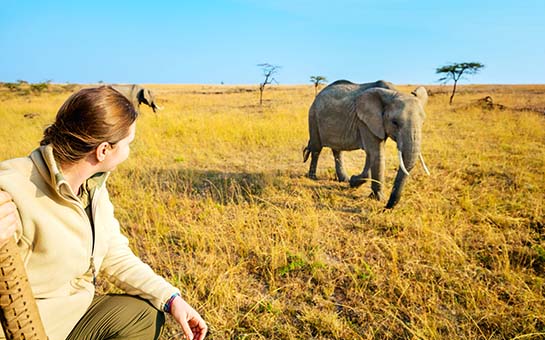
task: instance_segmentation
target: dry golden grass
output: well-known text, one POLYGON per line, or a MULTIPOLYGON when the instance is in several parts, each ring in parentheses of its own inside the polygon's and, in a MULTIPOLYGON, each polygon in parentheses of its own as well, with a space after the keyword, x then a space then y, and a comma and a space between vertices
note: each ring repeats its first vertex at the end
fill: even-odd
MULTIPOLYGON (((545 157, 545 85, 512 86, 461 86, 452 106, 448 105, 450 87, 432 86, 423 136, 423 154, 432 173, 428 178, 419 166, 413 172, 398 206, 390 211, 383 211, 384 203, 368 200, 369 186, 353 189, 334 181, 334 163, 330 152, 324 149, 318 170, 319 182, 307 179, 308 164, 302 164, 302 148, 307 142, 307 111, 315 95, 312 86, 277 86, 266 89, 264 106, 259 108, 257 87, 181 85, 150 85, 165 109, 156 114, 143 106, 131 157, 110 178, 109 186, 120 222, 131 239, 133 250, 155 269, 182 288, 185 298, 201 313, 211 328, 208 339, 532 339, 545 338, 545 233, 544 229, 545 157), (497 106, 485 107, 477 99, 490 95, 497 106)), ((27 154, 37 145, 44 127, 70 92, 48 92, 22 95, 0 88, 0 155, 4 159, 27 154), (22 116, 30 112, 40 114, 31 119, 22 116)), ((387 142, 386 190, 389 194, 397 166, 394 142, 387 142)), ((360 173, 363 165, 363 151, 346 154, 348 173, 360 173)), ((179 331, 170 320, 163 340, 179 331)), ((415 86, 400 86, 407 93, 415 86)))

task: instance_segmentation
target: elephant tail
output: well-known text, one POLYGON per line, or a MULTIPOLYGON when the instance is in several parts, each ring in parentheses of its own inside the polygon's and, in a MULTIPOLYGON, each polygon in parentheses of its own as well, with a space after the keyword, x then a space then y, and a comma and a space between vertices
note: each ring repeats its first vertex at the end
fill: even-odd
POLYGON ((310 147, 310 140, 309 143, 306 147, 303 148, 303 162, 305 163, 308 159, 311 152, 310 147))

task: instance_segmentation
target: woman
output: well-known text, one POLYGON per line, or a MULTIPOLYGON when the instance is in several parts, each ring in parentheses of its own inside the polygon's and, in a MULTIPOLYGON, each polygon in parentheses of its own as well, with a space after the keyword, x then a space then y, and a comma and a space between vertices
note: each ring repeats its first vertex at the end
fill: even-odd
POLYGON ((200 315, 181 298, 179 290, 168 283, 134 255, 128 246, 128 239, 121 234, 105 185, 108 174, 128 157, 131 143, 135 136, 135 122, 138 115, 131 103, 122 95, 110 87, 82 89, 70 97, 59 110, 54 124, 46 129, 39 147, 28 157, 0 162, 0 247, 11 237, 16 238, 47 335, 50 340, 73 339, 158 339, 164 320, 164 312, 170 313, 179 324, 188 339, 204 339, 208 328, 200 315), (126 295, 94 296, 96 276, 99 272, 125 291, 126 295))

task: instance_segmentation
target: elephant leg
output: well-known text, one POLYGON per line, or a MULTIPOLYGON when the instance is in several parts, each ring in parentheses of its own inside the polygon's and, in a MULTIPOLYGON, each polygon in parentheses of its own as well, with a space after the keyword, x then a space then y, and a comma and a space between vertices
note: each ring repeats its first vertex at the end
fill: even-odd
POLYGON ((383 189, 384 178, 385 164, 385 143, 381 142, 378 147, 379 151, 370 161, 371 163, 371 171, 372 181, 371 186, 372 192, 370 196, 375 199, 380 201, 384 198, 383 189))
POLYGON ((348 181, 348 177, 345 172, 343 163, 342 152, 339 150, 332 149, 333 153, 335 162, 335 167, 336 171, 337 179, 340 182, 344 182, 348 181))
POLYGON ((369 179, 369 173, 371 161, 370 162, 371 156, 366 152, 365 160, 365 164, 362 173, 358 175, 353 175, 350 179, 350 186, 353 187, 359 187, 369 179))
POLYGON ((369 177, 370 162, 370 158, 366 153, 365 163, 364 168, 361 175, 363 178, 368 179, 369 177))
POLYGON ((308 175, 309 178, 312 179, 316 180, 317 178, 316 173, 318 160, 322 149, 321 148, 316 151, 315 150, 311 151, 311 161, 309 170, 308 175))
POLYGON ((359 186, 369 179, 369 169, 371 172, 371 186, 372 192, 370 196, 375 199, 380 200, 384 199, 383 188, 385 165, 385 141, 378 138, 363 125, 360 129, 360 135, 362 138, 362 144, 364 147, 366 154, 366 160, 364 169, 361 175, 352 176, 350 180, 350 185, 353 187, 359 186))

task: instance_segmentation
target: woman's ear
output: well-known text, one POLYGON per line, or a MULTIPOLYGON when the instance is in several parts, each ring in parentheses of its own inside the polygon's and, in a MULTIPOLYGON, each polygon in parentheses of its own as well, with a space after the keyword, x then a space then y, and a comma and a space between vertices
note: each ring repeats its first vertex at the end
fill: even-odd
POLYGON ((107 142, 103 142, 96 148, 95 153, 97 161, 100 162, 104 161, 108 153, 110 148, 110 144, 107 142))

